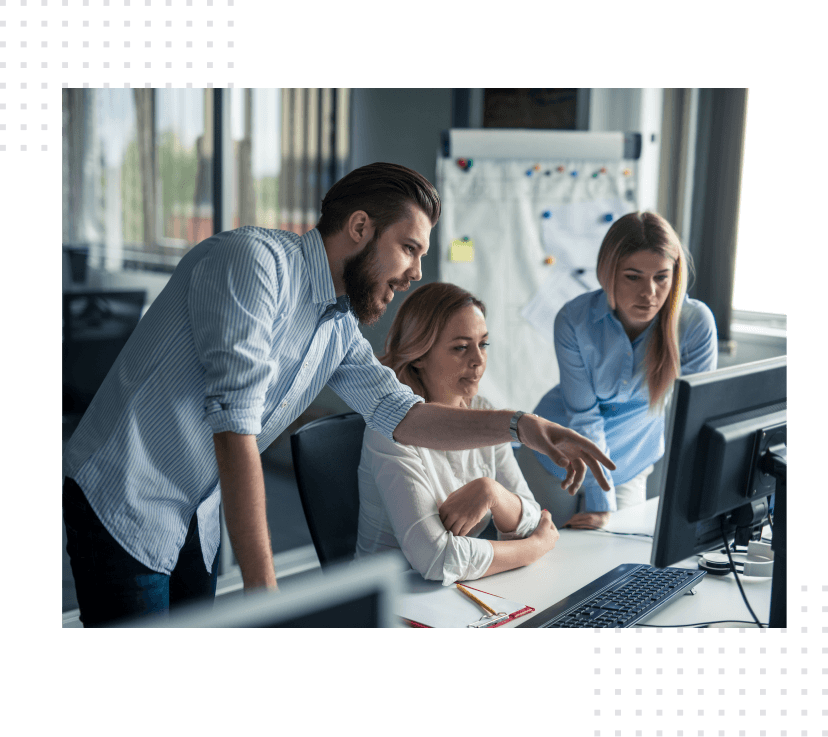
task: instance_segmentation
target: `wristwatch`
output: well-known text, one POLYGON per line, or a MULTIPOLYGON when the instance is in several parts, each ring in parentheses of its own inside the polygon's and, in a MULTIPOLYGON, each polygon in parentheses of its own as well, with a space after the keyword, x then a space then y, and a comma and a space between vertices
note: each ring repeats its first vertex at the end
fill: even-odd
POLYGON ((509 429, 512 439, 517 442, 522 443, 522 442, 518 435, 517 427, 519 419, 526 413, 522 411, 517 411, 512 417, 510 423, 509 429))

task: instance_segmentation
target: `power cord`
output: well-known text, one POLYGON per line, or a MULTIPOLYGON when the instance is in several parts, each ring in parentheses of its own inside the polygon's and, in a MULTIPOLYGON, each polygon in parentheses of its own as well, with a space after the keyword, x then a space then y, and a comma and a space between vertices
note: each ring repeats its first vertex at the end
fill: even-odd
POLYGON ((720 519, 720 526, 722 538, 731 568, 740 592, 744 602, 755 622, 760 628, 768 626, 761 623, 750 605, 744 591, 730 551, 730 546, 727 539, 724 526, 724 515, 720 519))
MULTIPOLYGON (((693 628, 699 628, 711 625, 728 623, 739 624, 757 624, 757 622, 742 620, 719 620, 715 621, 688 624, 670 625, 634 624, 633 628, 639 627, 658 628, 678 628, 682 627, 693 628)), ((759 623, 759 627, 766 627, 769 625, 759 623)))
POLYGON ((625 536, 636 536, 650 539, 654 538, 652 534, 633 532, 620 532, 609 530, 599 527, 580 527, 576 528, 565 525, 564 529, 582 530, 589 531, 597 531, 605 534, 609 534, 625 536))

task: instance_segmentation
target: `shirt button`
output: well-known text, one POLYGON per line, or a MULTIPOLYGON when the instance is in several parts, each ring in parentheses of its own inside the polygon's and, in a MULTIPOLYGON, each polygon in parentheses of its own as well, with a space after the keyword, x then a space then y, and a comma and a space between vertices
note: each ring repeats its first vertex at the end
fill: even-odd
POLYGON ((628 383, 628 381, 627 380, 623 380, 622 384, 623 383, 625 385, 629 384, 628 383))
POLYGON ((287 405, 287 402, 286 401, 281 404, 282 409, 283 407, 284 409, 287 405))

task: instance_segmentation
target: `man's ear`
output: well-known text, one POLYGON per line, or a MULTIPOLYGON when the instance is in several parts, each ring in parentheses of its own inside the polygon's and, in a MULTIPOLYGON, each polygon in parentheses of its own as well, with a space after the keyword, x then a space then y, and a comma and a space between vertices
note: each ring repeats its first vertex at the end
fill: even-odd
POLYGON ((361 242, 365 237, 370 235, 373 229, 373 222, 366 212, 361 210, 356 210, 349 217, 346 224, 346 230, 350 238, 357 243, 361 242))

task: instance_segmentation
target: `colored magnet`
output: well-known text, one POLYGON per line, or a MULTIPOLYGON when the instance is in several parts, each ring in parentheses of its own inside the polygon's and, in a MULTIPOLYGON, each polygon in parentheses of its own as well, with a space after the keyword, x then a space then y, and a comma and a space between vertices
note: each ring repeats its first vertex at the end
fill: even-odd
POLYGON ((578 174, 579 173, 575 170, 574 169, 571 173, 571 176, 576 177, 578 174))
POLYGON ((550 265, 554 265, 556 261, 555 257, 553 256, 548 256, 545 260, 545 264, 550 265))
POLYGON ((473 159, 458 158, 456 162, 457 164, 462 170, 467 171, 470 169, 473 164, 473 159))
POLYGON ((624 169, 623 174, 625 176, 630 176, 632 172, 631 171, 630 169, 624 169))
POLYGON ((603 216, 604 221, 608 222, 612 222, 614 218, 613 214, 612 213, 608 213, 603 216))
POLYGON ((565 171, 565 167, 563 165, 559 165, 557 168, 557 171, 561 173, 565 171))
POLYGON ((599 174, 597 173, 599 172, 596 172, 592 174, 593 179, 594 178, 597 178, 599 174))
POLYGON ((605 167, 601 167, 600 172, 602 174, 606 174, 607 170, 605 167))
POLYGON ((472 262, 474 259, 474 241, 465 236, 463 239, 456 239, 451 242, 450 260, 454 262, 472 262))
POLYGON ((539 164, 537 164, 533 167, 535 171, 540 171, 541 167, 539 164))
POLYGON ((542 217, 547 219, 552 217, 552 212, 549 210, 547 210, 543 212, 542 217))
POLYGON ((526 176, 532 176, 534 170, 532 169, 528 169, 526 172, 526 176))

